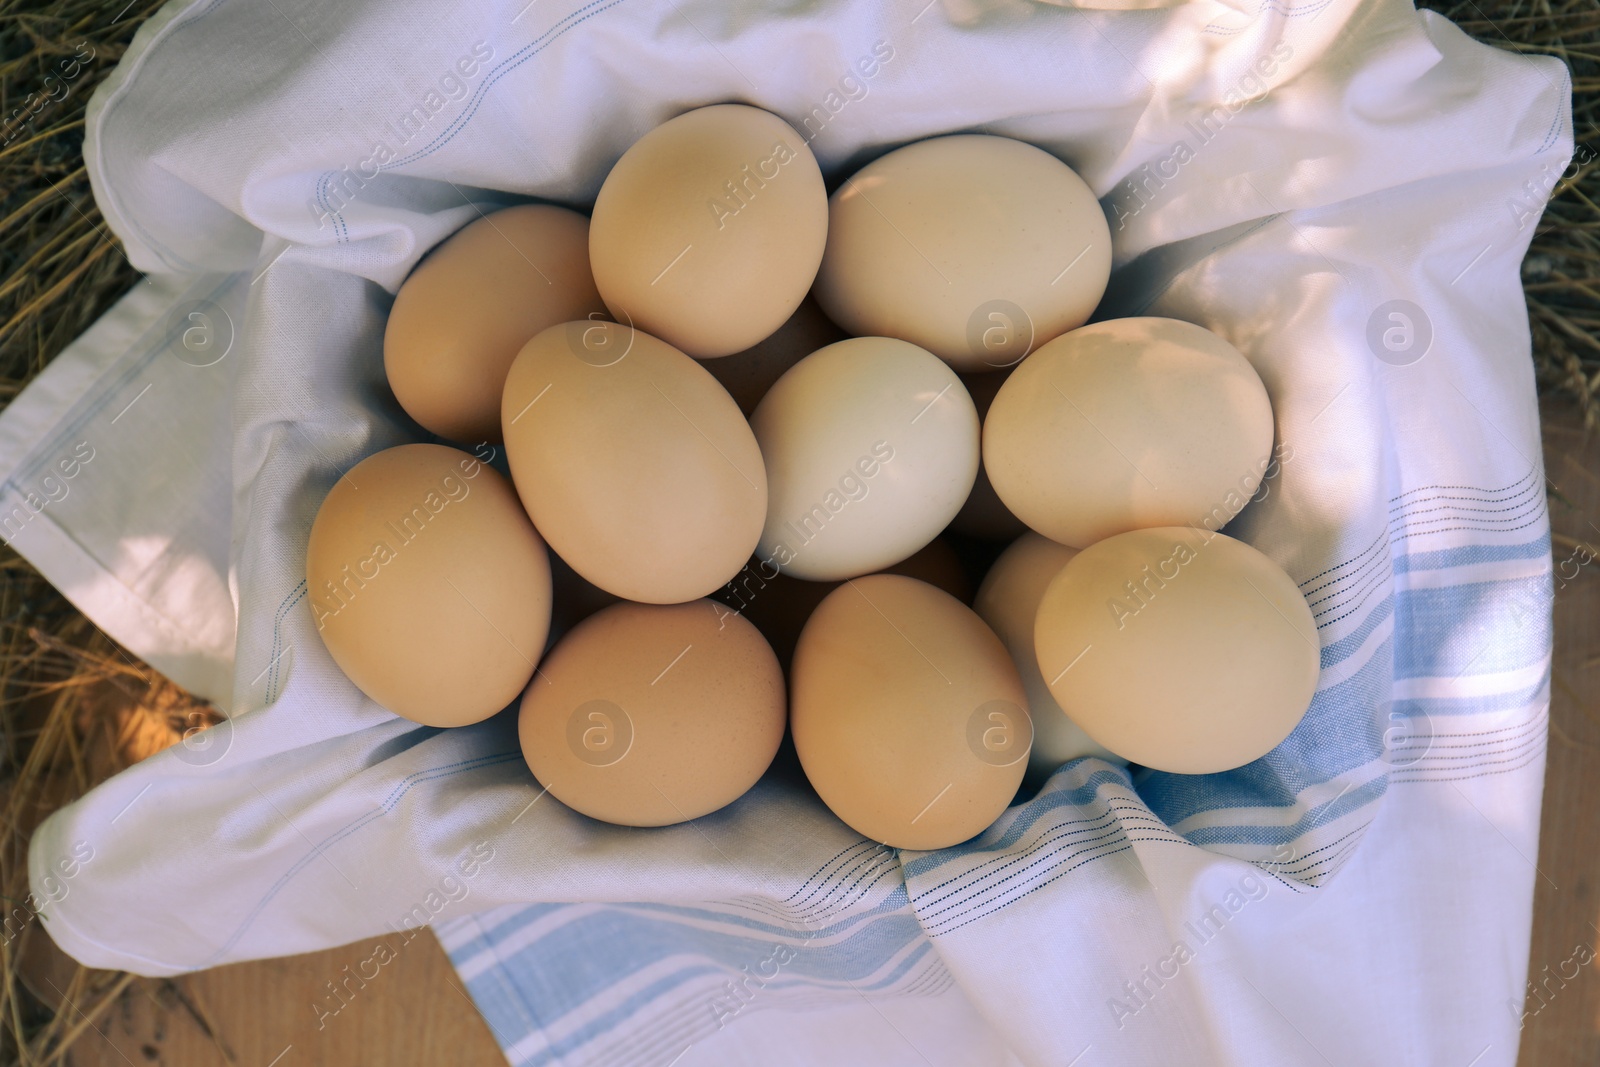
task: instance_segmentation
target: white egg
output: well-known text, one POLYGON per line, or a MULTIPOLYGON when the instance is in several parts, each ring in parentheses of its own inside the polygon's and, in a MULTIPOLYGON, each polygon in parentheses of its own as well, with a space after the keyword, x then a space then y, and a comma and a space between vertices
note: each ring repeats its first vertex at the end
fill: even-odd
POLYGON ((750 419, 767 468, 768 508, 757 554, 788 575, 813 580, 839 580, 871 573, 903 560, 931 541, 961 508, 974 483, 979 463, 979 421, 973 402, 954 372, 930 352, 904 341, 876 337, 847 339, 816 351, 788 371, 773 385, 750 419))

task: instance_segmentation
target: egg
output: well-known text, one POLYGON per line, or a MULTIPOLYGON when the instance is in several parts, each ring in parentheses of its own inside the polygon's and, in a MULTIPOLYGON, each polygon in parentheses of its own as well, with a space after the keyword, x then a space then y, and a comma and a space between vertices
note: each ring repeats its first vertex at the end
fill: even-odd
POLYGON ((1041 149, 1013 139, 986 135, 952 135, 910 144, 871 162, 837 189, 830 200, 827 245, 814 290, 825 312, 850 334, 893 336, 924 347, 960 370, 985 371, 1016 364, 1034 347, 1086 322, 1105 292, 1111 264, 1111 242, 1108 224, 1092 190, 1066 165, 1041 149))
MULTIPOLYGON (((716 600, 753 623, 766 638, 784 667, 789 667, 801 630, 818 604, 841 583, 791 578, 755 558, 716 594, 716 600)), ((885 573, 896 573, 923 580, 965 603, 971 599, 970 583, 955 550, 943 538, 936 538, 913 555, 885 569, 885 573)))
POLYGON ((695 600, 718 589, 744 566, 761 533, 767 502, 767 479, 755 438, 732 398, 698 363, 656 337, 612 322, 582 321, 549 328, 531 339, 517 356, 507 377, 502 407, 506 452, 515 485, 531 519, 556 553, 582 577, 607 592, 629 600, 662 604, 695 600))
POLYGON ((311 529, 305 562, 309 604, 318 633, 337 665, 363 693, 392 712, 427 726, 460 726, 486 719, 512 702, 533 673, 544 646, 551 613, 551 579, 546 548, 504 478, 469 454, 437 444, 409 444, 377 452, 343 474, 321 504, 311 529))
POLYGON ((823 253, 828 222, 827 195, 820 170, 804 138, 775 114, 745 105, 725 104, 695 109, 654 128, 631 146, 608 174, 596 198, 590 235, 590 257, 600 294, 614 315, 698 358, 720 357, 746 350, 774 332, 795 311, 811 286, 823 253))
POLYGON ((824 314, 809 296, 795 312, 776 332, 745 351, 725 357, 705 360, 704 366, 729 392, 748 417, 775 381, 792 366, 811 353, 846 337, 824 314))
POLYGON ((1081 548, 1130 529, 1190 524, 1216 531, 1234 517, 1255 493, 1270 463, 1275 424, 1266 389, 1250 363, 1228 342, 1200 326, 1172 319, 1144 317, 1110 320, 1083 327, 1044 345, 1013 371, 994 400, 983 426, 984 466, 1001 501, 1030 528, 1060 543, 1081 548))
POLYGON ((1034 735, 1026 777, 1041 782, 1064 763, 1085 756, 1094 756, 1122 766, 1128 762, 1092 740, 1056 703, 1040 672, 1034 641, 1035 619, 1047 585, 1078 552, 1029 531, 1018 538, 994 562, 979 588, 972 608, 1003 642, 1017 668, 1026 694, 1034 735))
POLYGON ((874 337, 849 339, 820 349, 795 365, 772 386, 750 420, 765 463, 769 493, 758 555, 788 575, 813 580, 835 580, 868 574, 906 558, 933 539, 956 514, 972 488, 978 464, 979 424, 974 405, 954 372, 930 353, 904 341, 874 337))
POLYGON ((732 803, 754 784, 772 761, 784 734, 786 713, 783 677, 773 652, 751 624, 703 600, 677 605, 615 604, 584 620, 556 645, 524 695, 519 720, 520 745, 534 777, 565 805, 593 818, 628 826, 662 826, 701 817, 732 803))
MULTIPOLYGON (((952 521, 951 528, 957 532, 977 539, 1010 542, 1020 536, 1027 528, 1001 501, 993 488, 980 456, 980 464, 974 485, 966 501, 952 521)), ((980 420, 984 419, 1007 375, 1004 370, 990 373, 961 374, 961 379, 973 401, 980 420)))
POLYGON ((466 444, 501 442, 500 403, 504 381, 513 359, 527 340, 548 326, 605 312, 588 261, 589 220, 581 214, 551 205, 522 205, 501 210, 475 220, 433 250, 410 274, 395 297, 384 335, 384 362, 389 384, 406 413, 431 433, 466 444))
POLYGON ((970 608, 924 582, 897 575, 873 575, 847 582, 824 598, 805 626, 796 649, 791 681, 791 730, 806 777, 832 812, 862 835, 901 849, 935 849, 957 844, 983 831, 1006 809, 1023 777, 1031 736, 1024 689, 1004 645, 970 608))
POLYGON ((1307 711, 1319 678, 1320 648, 1313 615, 1294 581, 1263 553, 1233 537, 1188 527, 1165 527, 1118 534, 1079 552, 1046 587, 1035 622, 1035 650, 1040 669, 1057 704, 1098 743, 1137 764, 1163 771, 1194 774, 1231 770, 1266 755, 1289 735, 1307 711))

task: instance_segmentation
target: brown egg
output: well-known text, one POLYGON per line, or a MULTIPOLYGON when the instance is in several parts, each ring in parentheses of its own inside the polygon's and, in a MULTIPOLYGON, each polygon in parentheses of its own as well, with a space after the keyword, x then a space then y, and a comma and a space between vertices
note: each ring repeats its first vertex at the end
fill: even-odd
POLYGON ((1273 415, 1266 389, 1248 360, 1226 340, 1199 326, 1174 319, 1145 317, 1110 320, 1086 326, 1046 343, 1012 372, 994 400, 983 427, 983 459, 999 499, 1032 529, 1062 544, 1083 548, 1112 535, 1134 529, 1182 524, 1217 530, 1240 511, 1256 491, 1270 463, 1274 433, 1273 415))
POLYGON ((845 339, 846 335, 825 316, 809 295, 791 317, 773 334, 749 349, 729 356, 705 360, 704 366, 731 394, 747 418, 773 383, 797 362, 823 347, 845 339))
POLYGON ((741 569, 757 542, 765 519, 767 485, 763 461, 751 430, 730 396, 698 363, 653 336, 612 323, 587 321, 549 328, 526 343, 507 377, 502 409, 507 455, 517 490, 535 525, 562 559, 587 580, 620 598, 649 603, 679 603, 715 592, 741 569))
POLYGON ((829 203, 820 170, 804 139, 777 115, 745 105, 725 104, 691 110, 651 130, 624 153, 607 177, 596 199, 590 236, 590 255, 599 291, 617 319, 659 337, 696 358, 722 357, 748 349, 776 331, 800 304, 815 277, 826 240, 829 203))
POLYGON ((930 585, 898 575, 873 575, 848 581, 822 601, 805 626, 797 648, 791 677, 792 733, 805 774, 834 814, 865 836, 902 849, 937 849, 965 841, 991 825, 1013 798, 1025 769, 1032 734, 1022 684, 1003 644, 968 607, 930 585))
POLYGON ((752 625, 704 600, 669 606, 622 603, 605 608, 578 625, 552 651, 524 696, 518 725, 523 753, 535 777, 562 803, 593 818, 622 825, 661 827, 714 812, 744 795, 771 763, 785 731, 785 699, 782 673, 770 648, 752 625))
POLYGON ((1040 672, 1033 636, 1039 605, 1049 584, 1078 552, 1029 530, 1004 550, 986 574, 972 607, 991 628, 1010 651, 1025 689, 1034 733, 1027 778, 1041 783, 1065 762, 1084 756, 1094 756, 1121 765, 1128 762, 1092 740, 1057 704, 1040 672))
POLYGON ((465 444, 501 442, 500 403, 505 376, 518 351, 529 338, 549 326, 605 312, 588 264, 589 219, 575 212, 551 205, 525 205, 504 209, 473 221, 429 253, 408 277, 395 298, 384 336, 384 363, 390 385, 404 410, 427 430, 465 444))
MULTIPOLYGON (((1012 541, 1028 529, 1005 505, 997 495, 981 460, 974 485, 966 501, 951 523, 951 529, 967 536, 986 540, 1012 541)), ((981 418, 985 419, 993 400, 1009 374, 1005 370, 984 373, 959 374, 981 418)))
POLYGON ((375 453, 342 476, 325 499, 312 526, 306 560, 309 595, 318 632, 338 666, 370 698, 398 715, 429 726, 461 726, 485 719, 513 701, 535 670, 550 622, 551 582, 545 547, 504 478, 468 454, 437 444, 410 444, 375 453))
POLYGON ((896 337, 927 349, 960 371, 985 371, 1018 363, 1032 348, 1087 321, 1106 290, 1111 261, 1111 237, 1104 213, 1088 185, 1064 163, 1037 147, 1006 137, 968 134, 938 137, 907 145, 873 161, 842 184, 831 197, 826 251, 816 282, 816 298, 830 318, 851 334, 896 337))
MULTIPOLYGON (((771 645, 781 664, 787 669, 803 627, 818 604, 843 583, 811 581, 786 576, 756 557, 715 595, 715 599, 754 624, 771 645)), ((971 584, 954 549, 943 538, 937 538, 908 558, 886 569, 884 573, 899 574, 929 583, 965 603, 972 598, 971 584)))
POLYGON ((1096 742, 1135 763, 1159 770, 1195 774, 1230 770, 1265 755, 1285 739, 1306 713, 1318 682, 1321 652, 1314 617, 1294 581, 1260 551, 1228 536, 1188 527, 1167 527, 1123 533, 1090 546, 1071 559, 1046 587, 1036 618, 1034 640, 1039 667, 1057 704, 1096 742))

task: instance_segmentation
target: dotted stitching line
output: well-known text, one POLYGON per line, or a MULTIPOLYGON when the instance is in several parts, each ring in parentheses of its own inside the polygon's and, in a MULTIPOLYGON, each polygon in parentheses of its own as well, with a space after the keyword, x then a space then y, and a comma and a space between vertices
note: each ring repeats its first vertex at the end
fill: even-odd
POLYGON ((1328 574, 1359 562, 1377 547, 1387 536, 1389 531, 1387 525, 1376 539, 1354 559, 1344 561, 1300 583, 1300 588, 1328 574))
POLYGON ((1538 524, 1544 517, 1542 512, 1528 522, 1521 525, 1502 530, 1486 527, 1465 525, 1433 530, 1418 530, 1405 532, 1394 540, 1404 540, 1413 536, 1420 536, 1462 531, 1491 532, 1504 534, 1517 531, 1538 524))
POLYGON ((271 648, 272 658, 269 664, 268 684, 265 703, 270 704, 274 701, 275 688, 279 661, 279 650, 281 646, 281 622, 298 601, 309 594, 308 580, 302 579, 285 601, 281 603, 273 623, 273 638, 271 648))

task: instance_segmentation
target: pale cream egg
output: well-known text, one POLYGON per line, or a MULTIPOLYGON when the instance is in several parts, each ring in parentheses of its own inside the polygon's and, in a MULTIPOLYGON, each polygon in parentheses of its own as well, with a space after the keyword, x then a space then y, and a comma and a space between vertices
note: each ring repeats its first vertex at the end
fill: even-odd
POLYGON ((757 554, 788 575, 813 580, 837 580, 871 573, 903 560, 931 541, 954 517, 972 488, 978 465, 979 424, 974 406, 953 370, 925 350, 897 339, 876 337, 849 339, 823 348, 796 364, 771 387, 750 419, 767 470, 768 508, 757 554))
POLYGON ((845 181, 831 197, 826 250, 816 282, 817 298, 830 317, 851 334, 892 336, 917 344, 964 371, 987 371, 1015 365, 1033 348, 1087 321, 1106 290, 1111 261, 1111 238, 1106 218, 1092 190, 1070 167, 1043 150, 1012 138, 984 135, 952 135, 913 143, 878 158, 845 181))
POLYGON ((1082 548, 1114 534, 1154 526, 1191 525, 1217 531, 1235 516, 1257 490, 1271 460, 1275 422, 1266 389, 1251 364, 1226 340, 1199 326, 1174 319, 1145 317, 1110 320, 1083 327, 1042 346, 1011 373, 990 407, 983 426, 984 467, 1000 500, 1030 528, 1065 545, 1082 548))

